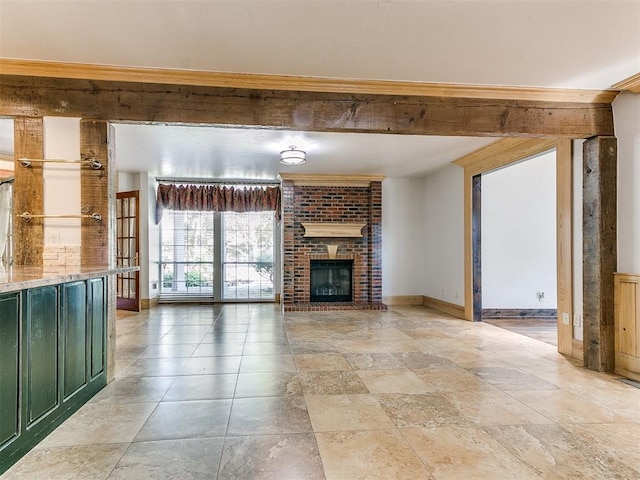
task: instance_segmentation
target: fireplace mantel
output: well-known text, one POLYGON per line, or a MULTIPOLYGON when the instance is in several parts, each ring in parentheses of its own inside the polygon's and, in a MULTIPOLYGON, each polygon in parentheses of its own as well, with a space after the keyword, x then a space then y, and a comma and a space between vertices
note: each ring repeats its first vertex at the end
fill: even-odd
POLYGON ((305 230, 304 237, 327 238, 362 238, 363 236, 361 230, 367 223, 354 223, 332 222, 305 222, 301 224, 305 230))

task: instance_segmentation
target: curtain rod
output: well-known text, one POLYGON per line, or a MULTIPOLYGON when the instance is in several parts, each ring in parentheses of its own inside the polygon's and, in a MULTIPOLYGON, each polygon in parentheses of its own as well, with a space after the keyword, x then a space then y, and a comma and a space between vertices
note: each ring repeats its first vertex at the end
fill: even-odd
POLYGON ((208 184, 231 185, 235 184, 246 185, 270 185, 279 186, 280 182, 276 180, 261 180, 253 179, 249 180, 243 179, 226 179, 222 180, 194 179, 185 179, 166 177, 160 177, 155 179, 158 183, 165 182, 188 184, 208 184))

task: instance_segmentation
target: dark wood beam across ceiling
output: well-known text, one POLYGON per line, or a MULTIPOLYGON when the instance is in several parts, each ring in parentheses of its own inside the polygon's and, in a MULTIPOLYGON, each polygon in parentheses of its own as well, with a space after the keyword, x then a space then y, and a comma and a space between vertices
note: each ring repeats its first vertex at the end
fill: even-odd
POLYGON ((453 136, 532 137, 559 137, 578 138, 613 135, 613 115, 610 103, 602 103, 474 98, 442 96, 331 93, 303 91, 247 89, 112 81, 0 75, 0 116, 61 116, 118 121, 226 125, 326 132, 374 133, 453 136))

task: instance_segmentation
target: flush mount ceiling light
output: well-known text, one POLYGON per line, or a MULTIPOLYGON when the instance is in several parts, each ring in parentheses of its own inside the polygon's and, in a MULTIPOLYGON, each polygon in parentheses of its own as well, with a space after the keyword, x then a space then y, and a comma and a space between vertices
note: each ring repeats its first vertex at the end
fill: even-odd
POLYGON ((287 165, 300 165, 306 163, 306 152, 302 150, 297 149, 296 145, 291 145, 288 150, 284 150, 280 152, 280 163, 287 165))

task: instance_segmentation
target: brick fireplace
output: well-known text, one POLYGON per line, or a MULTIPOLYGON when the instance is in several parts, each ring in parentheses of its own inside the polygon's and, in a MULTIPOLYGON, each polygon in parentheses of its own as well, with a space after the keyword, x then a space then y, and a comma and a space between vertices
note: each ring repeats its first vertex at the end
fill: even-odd
POLYGON ((283 244, 282 301, 284 311, 374 310, 387 309, 382 302, 381 233, 382 209, 382 176, 337 176, 281 174, 282 186, 282 240, 283 244), (352 260, 352 301, 311 302, 311 260, 352 260), (337 227, 312 235, 309 225, 329 225, 337 227), (345 233, 343 226, 358 225, 353 231, 358 233, 345 233), (329 253, 327 245, 339 246, 334 256, 329 253))

